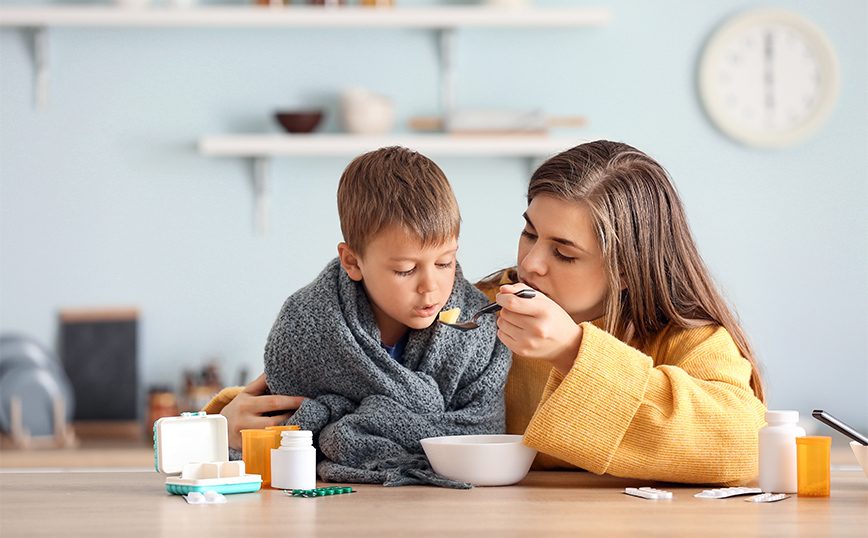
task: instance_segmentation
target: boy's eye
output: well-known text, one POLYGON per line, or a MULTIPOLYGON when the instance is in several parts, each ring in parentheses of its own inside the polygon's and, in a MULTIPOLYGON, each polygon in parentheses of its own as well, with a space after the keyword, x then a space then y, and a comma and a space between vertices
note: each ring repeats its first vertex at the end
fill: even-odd
POLYGON ((452 267, 453 263, 451 260, 450 262, 439 263, 435 264, 438 265, 436 266, 442 269, 448 269, 452 267))
POLYGON ((405 271, 397 270, 395 272, 395 274, 399 276, 410 276, 415 271, 415 267, 405 271))

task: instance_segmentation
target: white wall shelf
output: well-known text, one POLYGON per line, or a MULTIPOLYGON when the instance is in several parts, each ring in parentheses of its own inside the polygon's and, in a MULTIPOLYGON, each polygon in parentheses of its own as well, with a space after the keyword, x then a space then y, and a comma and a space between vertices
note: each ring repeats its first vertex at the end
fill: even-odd
POLYGON ((213 27, 354 28, 395 28, 450 29, 468 27, 593 27, 606 25, 611 19, 611 12, 608 8, 586 7, 548 7, 502 8, 487 6, 444 6, 373 8, 354 6, 328 8, 317 6, 262 7, 258 6, 207 6, 183 8, 126 8, 82 5, 58 7, 0 7, 0 26, 35 27, 64 26, 93 27, 213 27))
POLYGON ((373 29, 396 28, 427 29, 436 31, 440 53, 441 100, 444 115, 454 110, 454 72, 455 30, 462 28, 584 28, 605 26, 612 18, 609 8, 591 7, 538 7, 510 8, 487 6, 444 6, 376 8, 356 6, 325 7, 313 6, 264 7, 260 6, 197 6, 186 8, 131 8, 80 5, 74 6, 0 7, 0 26, 15 27, 33 30, 35 73, 34 100, 40 109, 48 104, 49 60, 47 29, 53 27, 99 27, 132 28, 136 27, 223 28, 366 28, 373 29))
POLYGON ((532 163, 591 139, 586 136, 576 137, 537 135, 493 135, 489 136, 434 134, 410 134, 363 136, 347 134, 263 134, 206 136, 200 139, 198 146, 201 154, 214 157, 248 158, 252 159, 255 207, 255 226, 260 235, 268 232, 270 201, 270 160, 276 157, 352 157, 371 150, 390 145, 398 145, 410 148, 428 156, 469 157, 511 157, 528 158, 532 163))
POLYGON ((220 135, 203 137, 199 142, 199 152, 208 156, 263 158, 300 156, 317 157, 340 156, 352 156, 387 145, 401 145, 426 154, 448 156, 523 157, 532 158, 544 157, 577 144, 576 137, 559 137, 543 135, 492 135, 400 134, 377 136, 364 136, 348 134, 250 134, 246 135, 220 135))
MULTIPOLYGON (((450 117, 455 110, 455 71, 456 31, 465 28, 592 28, 606 26, 612 19, 611 9, 603 7, 561 7, 533 6, 512 8, 479 5, 372 8, 359 6, 194 6, 186 8, 155 7, 129 8, 106 6, 70 5, 61 6, 0 7, 0 27, 11 27, 33 32, 35 74, 34 93, 37 106, 44 109, 48 102, 49 65, 48 32, 51 27, 80 28, 86 27, 121 28, 228 28, 417 29, 434 31, 439 49, 440 96, 442 117, 450 117)), ((429 155, 541 158, 576 144, 579 139, 542 136, 451 136, 443 134, 415 134, 374 137, 337 134, 318 135, 232 135, 203 137, 199 143, 199 150, 204 155, 252 158, 257 230, 266 233, 268 220, 269 165, 271 158, 285 156, 352 156, 386 145, 402 145, 429 155)))

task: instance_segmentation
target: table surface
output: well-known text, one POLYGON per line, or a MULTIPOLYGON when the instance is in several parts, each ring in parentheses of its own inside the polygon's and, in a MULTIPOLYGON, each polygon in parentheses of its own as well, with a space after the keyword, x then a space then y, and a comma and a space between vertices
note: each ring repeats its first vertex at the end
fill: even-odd
POLYGON ((726 499, 703 499, 692 496, 706 487, 642 482, 582 472, 531 472, 519 485, 456 490, 425 486, 385 487, 377 485, 354 485, 355 493, 317 498, 296 498, 270 488, 253 493, 226 495, 227 504, 192 505, 165 490, 164 477, 155 472, 90 471, 80 470, 63 472, 3 472, 0 476, 0 530, 3 536, 46 535, 133 536, 203 536, 209 538, 225 536, 300 536, 374 536, 445 535, 550 536, 554 535, 613 536, 636 536, 652 534, 671 536, 868 536, 868 478, 860 471, 833 471, 830 498, 790 498, 774 503, 745 502, 746 496, 726 499), (625 487, 649 486, 674 492, 674 500, 647 500, 623 494, 625 487))

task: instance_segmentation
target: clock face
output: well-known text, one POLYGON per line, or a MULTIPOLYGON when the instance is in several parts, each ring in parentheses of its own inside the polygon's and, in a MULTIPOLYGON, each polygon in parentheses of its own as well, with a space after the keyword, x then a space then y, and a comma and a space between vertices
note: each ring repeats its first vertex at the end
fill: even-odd
POLYGON ((826 120, 836 101, 839 82, 838 63, 831 45, 819 29, 801 16, 781 10, 761 10, 746 13, 727 22, 715 33, 704 51, 700 67, 700 95, 710 118, 724 133, 741 142, 758 147, 781 147, 796 143, 813 133, 826 120))

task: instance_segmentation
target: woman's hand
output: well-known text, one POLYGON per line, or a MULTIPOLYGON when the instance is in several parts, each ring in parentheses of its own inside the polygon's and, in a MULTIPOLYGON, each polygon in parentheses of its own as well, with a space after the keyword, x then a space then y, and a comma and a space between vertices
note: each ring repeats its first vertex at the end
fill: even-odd
POLYGON ((294 410, 299 408, 304 398, 302 397, 279 395, 266 395, 267 386, 264 372, 251 383, 219 412, 227 418, 228 425, 229 447, 238 450, 242 450, 241 429, 263 429, 269 426, 279 425, 292 416, 294 410), (273 413, 282 412, 282 414, 271 416, 263 416, 264 413, 273 413))
POLYGON ((565 375, 569 372, 575 362, 582 339, 582 328, 556 303, 540 292, 532 299, 521 298, 514 295, 517 291, 528 287, 524 284, 502 285, 495 301, 503 307, 498 320, 498 337, 513 352, 524 357, 546 361, 565 375))

